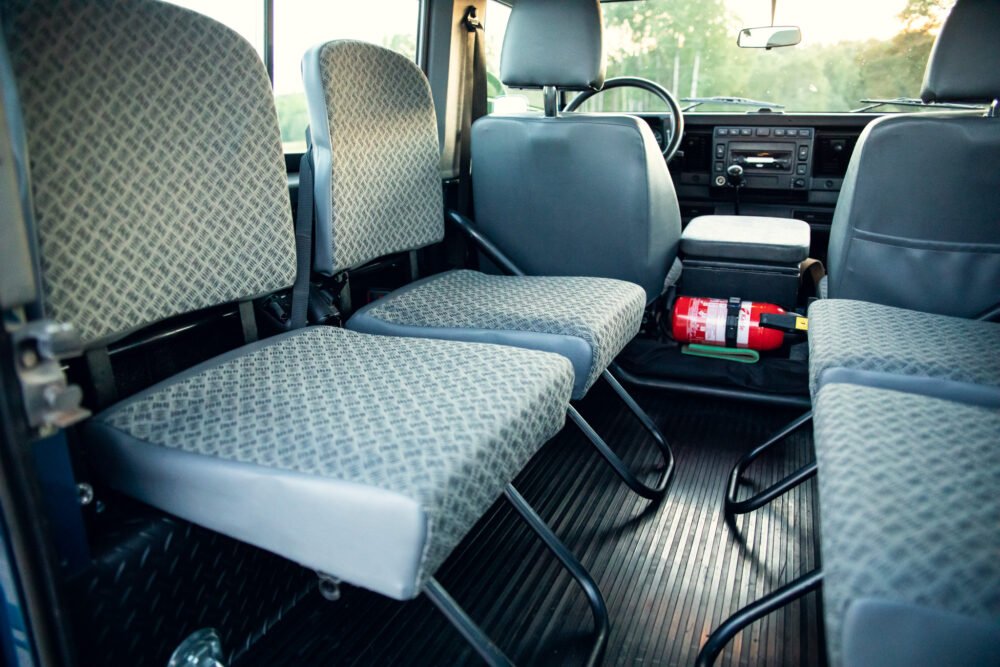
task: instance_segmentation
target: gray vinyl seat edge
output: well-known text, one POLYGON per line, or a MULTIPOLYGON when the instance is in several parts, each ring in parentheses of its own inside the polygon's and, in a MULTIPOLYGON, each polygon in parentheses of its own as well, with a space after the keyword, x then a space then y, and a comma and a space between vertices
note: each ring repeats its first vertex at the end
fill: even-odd
POLYGON ((458 270, 432 276, 410 284, 362 308, 351 317, 346 326, 353 330, 370 333, 495 343, 559 353, 571 361, 575 374, 573 398, 582 397, 621 350, 640 330, 646 295, 638 285, 612 279, 579 277, 500 276, 465 270, 458 270))
POLYGON ((995 387, 1000 387, 1000 324, 921 312, 861 301, 833 299, 815 301, 809 308, 809 368, 811 393, 815 396, 820 386, 820 379, 829 369, 844 368, 995 387))
POLYGON ((538 449, 563 426, 572 383, 569 362, 557 355, 490 345, 370 336, 326 326, 298 330, 222 355, 121 402, 96 416, 85 428, 88 444, 103 463, 102 475, 116 488, 156 507, 349 582, 398 599, 411 598, 538 449))
POLYGON ((1000 407, 989 408, 895 390, 828 382, 820 387, 814 406, 814 430, 818 467, 821 549, 824 574, 824 609, 830 665, 841 667, 844 616, 851 603, 864 597, 918 605, 995 622, 1000 615, 1000 588, 988 584, 1000 581, 1000 534, 995 527, 1000 512, 1000 446, 1000 407))

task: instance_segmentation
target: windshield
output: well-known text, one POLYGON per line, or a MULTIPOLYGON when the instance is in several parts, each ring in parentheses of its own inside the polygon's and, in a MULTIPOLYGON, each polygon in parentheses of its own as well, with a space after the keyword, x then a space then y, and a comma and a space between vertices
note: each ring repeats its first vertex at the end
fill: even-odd
MULTIPOLYGON (((927 57, 942 22, 955 0, 778 0, 773 24, 799 26, 802 36, 799 45, 769 50, 737 47, 737 35, 742 27, 771 25, 771 0, 643 0, 603 4, 608 76, 639 76, 654 80, 673 92, 678 99, 691 99, 680 106, 699 112, 741 112, 757 110, 758 105, 704 100, 711 97, 746 98, 754 102, 766 102, 783 112, 845 112, 871 106, 862 100, 918 97, 927 57)), ((596 95, 580 109, 588 111, 659 111, 664 105, 644 91, 627 88, 596 95)), ((486 20, 495 40, 505 27, 509 9, 491 1, 486 20)), ((889 105, 876 107, 880 111, 913 111, 914 106, 889 105)))

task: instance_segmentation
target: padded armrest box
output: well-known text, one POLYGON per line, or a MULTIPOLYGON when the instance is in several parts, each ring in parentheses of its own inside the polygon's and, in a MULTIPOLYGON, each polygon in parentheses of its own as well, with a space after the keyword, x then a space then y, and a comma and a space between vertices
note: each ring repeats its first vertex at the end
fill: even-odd
POLYGON ((790 219, 747 216, 712 215, 698 217, 690 221, 682 235, 680 247, 684 267, 678 293, 693 296, 722 298, 739 297, 745 300, 771 302, 788 309, 796 307, 801 262, 808 258, 810 243, 810 228, 806 222, 790 219))

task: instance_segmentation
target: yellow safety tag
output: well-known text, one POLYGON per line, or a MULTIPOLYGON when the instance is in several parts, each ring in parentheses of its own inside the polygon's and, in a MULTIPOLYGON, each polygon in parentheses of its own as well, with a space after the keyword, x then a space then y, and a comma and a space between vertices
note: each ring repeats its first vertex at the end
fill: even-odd
POLYGON ((808 318, 804 317, 795 317, 795 329, 802 331, 808 331, 808 318))

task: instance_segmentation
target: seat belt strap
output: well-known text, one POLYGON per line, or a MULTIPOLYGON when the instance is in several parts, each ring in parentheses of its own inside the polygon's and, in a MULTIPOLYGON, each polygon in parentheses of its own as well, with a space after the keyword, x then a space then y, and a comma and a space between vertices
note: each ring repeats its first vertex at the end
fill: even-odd
POLYGON ((308 318, 308 306, 312 260, 312 243, 314 212, 314 196, 312 156, 311 148, 302 155, 299 166, 298 199, 295 224, 296 254, 296 277, 292 292, 290 322, 290 328, 294 329, 306 326, 308 318))
POLYGON ((239 315, 243 333, 244 343, 249 344, 258 341, 258 332, 253 300, 249 299, 239 302, 239 315))
POLYGON ((87 350, 84 354, 84 359, 92 388, 95 394, 96 408, 102 409, 116 402, 118 397, 116 381, 108 347, 96 347, 87 350))
POLYGON ((472 215, 471 152, 471 127, 475 120, 486 115, 486 71, 485 42, 483 34, 483 25, 477 15, 476 8, 471 6, 467 9, 462 22, 467 31, 466 60, 464 70, 464 77, 462 99, 462 119, 460 139, 459 189, 458 198, 459 211, 466 215, 472 215))

